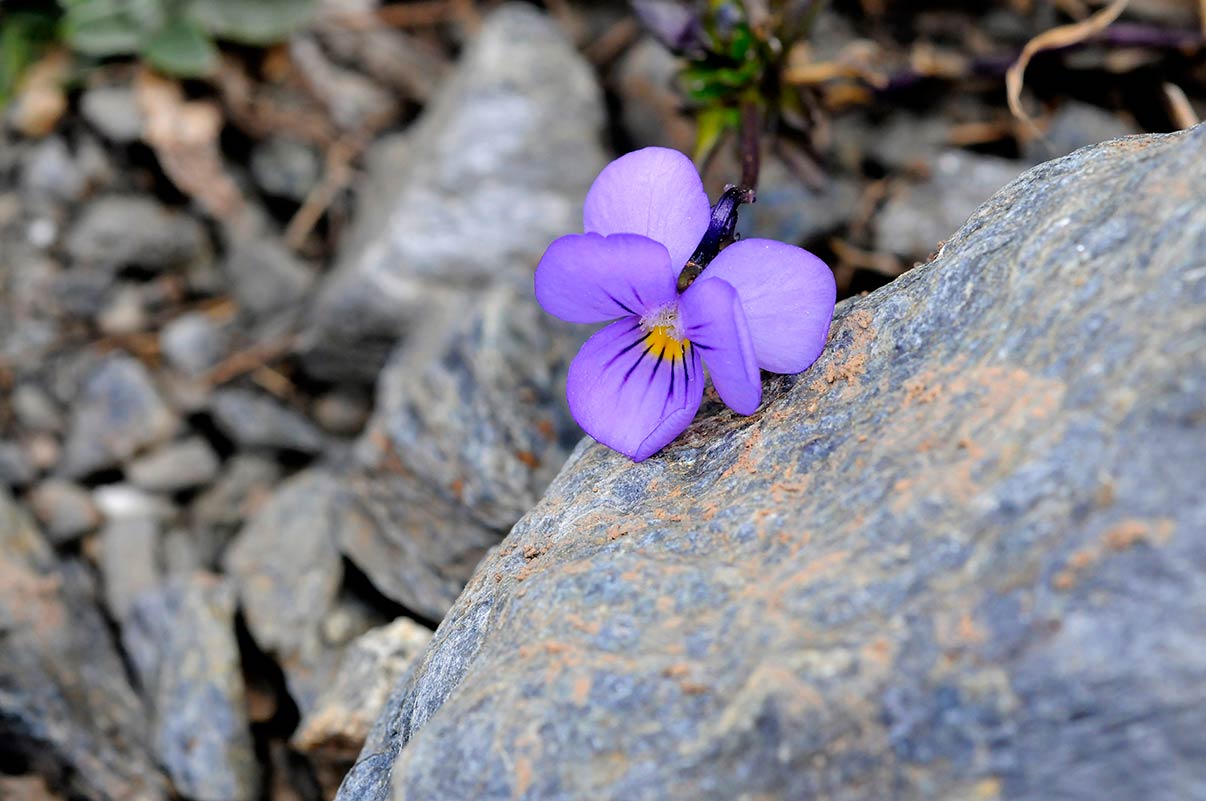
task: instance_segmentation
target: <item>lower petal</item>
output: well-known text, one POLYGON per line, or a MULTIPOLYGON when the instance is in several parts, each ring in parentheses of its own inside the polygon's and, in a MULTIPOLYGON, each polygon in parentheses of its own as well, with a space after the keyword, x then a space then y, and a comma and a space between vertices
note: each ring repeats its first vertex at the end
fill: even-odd
POLYGON ((737 413, 751 415, 761 403, 761 378, 753 346, 740 299, 736 290, 725 281, 714 278, 704 278, 692 284, 680 298, 679 310, 685 336, 699 350, 711 376, 715 389, 723 401, 737 413))
POLYGON ((800 248, 770 240, 750 239, 736 242, 721 252, 703 273, 703 278, 719 278, 731 284, 740 296, 759 365, 762 369, 778 373, 797 373, 807 368, 817 359, 824 347, 835 305, 836 287, 832 271, 816 256, 800 248))
POLYGON ((607 326, 588 339, 571 364, 567 384, 567 395, 571 412, 578 423, 593 438, 639 462, 661 449, 685 429, 695 415, 701 402, 704 384, 700 358, 693 347, 682 349, 671 347, 644 332, 635 318, 627 318, 607 326))

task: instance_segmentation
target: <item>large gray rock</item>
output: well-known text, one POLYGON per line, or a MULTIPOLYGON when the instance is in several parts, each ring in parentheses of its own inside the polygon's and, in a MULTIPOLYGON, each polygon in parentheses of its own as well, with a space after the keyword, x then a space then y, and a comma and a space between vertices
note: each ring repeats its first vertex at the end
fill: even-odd
POLYGON ((177 579, 139 597, 122 632, 123 642, 152 710, 154 750, 181 796, 198 801, 248 801, 258 797, 258 770, 248 721, 244 683, 234 628, 235 594, 230 582, 209 574, 197 573, 177 579))
POLYGON ((396 351, 378 381, 377 409, 360 449, 374 467, 392 459, 404 465, 446 497, 467 507, 475 518, 503 532, 536 502, 563 462, 579 433, 563 400, 565 370, 581 342, 572 328, 547 315, 534 301, 529 287, 521 291, 501 287, 483 292, 469 304, 453 303, 435 306, 425 318, 419 332, 396 351))
POLYGON ((441 497, 407 471, 386 460, 376 472, 362 472, 347 481, 347 490, 356 501, 337 508, 342 520, 334 526, 339 547, 383 595, 432 620, 439 620, 448 611, 481 558, 502 537, 500 532, 482 525, 466 507, 441 497))
POLYGON ((1108 142, 1036 168, 983 205, 933 262, 838 310, 827 351, 807 374, 767 379, 761 411, 741 418, 711 402, 678 442, 639 466, 597 444, 583 443, 539 504, 480 567, 414 670, 394 694, 340 795, 342 799, 478 798, 775 799, 1191 799, 1206 787, 1206 582, 1206 509, 1200 485, 1206 438, 1206 194, 1206 126, 1186 133, 1108 142))
POLYGON ((29 518, 0 486, 0 737, 6 766, 26 764, 74 797, 112 801, 124 799, 151 801, 169 798, 166 782, 157 769, 149 749, 145 711, 127 680, 122 661, 110 638, 108 626, 96 607, 95 595, 85 566, 74 562, 59 563, 29 518))
POLYGON ((604 116, 600 92, 591 70, 554 22, 529 5, 509 4, 490 14, 441 93, 431 102, 414 131, 405 163, 392 177, 394 196, 386 209, 365 215, 370 230, 352 237, 356 243, 321 290, 310 318, 306 363, 309 370, 323 378, 372 381, 397 337, 409 331, 431 300, 453 288, 496 282, 527 283, 544 246, 555 237, 581 227, 581 198, 604 162, 600 141, 604 116))

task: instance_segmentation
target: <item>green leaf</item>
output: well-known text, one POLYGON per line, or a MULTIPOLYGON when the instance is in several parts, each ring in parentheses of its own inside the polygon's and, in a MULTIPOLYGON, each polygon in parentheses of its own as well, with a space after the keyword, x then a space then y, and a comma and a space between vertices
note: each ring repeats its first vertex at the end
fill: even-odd
POLYGON ((53 19, 47 14, 32 12, 22 12, 0 19, 0 107, 4 106, 15 91, 22 75, 41 55, 52 40, 54 28, 53 19))
POLYGON ((103 57, 136 53, 151 32, 164 24, 163 11, 157 0, 72 0, 66 4, 66 11, 61 24, 61 35, 75 51, 87 55, 103 57))
POLYGON ((697 129, 694 153, 694 160, 697 166, 702 166, 711 154, 729 132, 737 130, 740 124, 740 111, 736 108, 721 106, 711 106, 700 111, 697 116, 697 129))
POLYGON ((151 37, 142 51, 143 57, 153 66, 169 74, 182 77, 199 77, 212 74, 218 65, 218 51, 204 31, 193 23, 182 19, 175 19, 151 37))
POLYGON ((192 0, 188 7, 188 17, 216 37, 242 43, 262 45, 282 41, 310 20, 316 5, 315 0, 192 0))

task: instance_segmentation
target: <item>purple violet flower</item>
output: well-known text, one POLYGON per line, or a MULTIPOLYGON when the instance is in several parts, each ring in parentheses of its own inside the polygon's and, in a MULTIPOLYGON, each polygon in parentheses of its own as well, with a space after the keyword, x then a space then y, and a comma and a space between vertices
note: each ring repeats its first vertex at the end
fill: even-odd
POLYGON ((587 340, 568 369, 567 396, 572 415, 593 438, 639 462, 659 451, 687 427, 701 405, 705 363, 719 397, 738 414, 751 415, 761 403, 760 368, 775 373, 797 373, 811 366, 824 348, 837 294, 831 270, 815 255, 788 244, 762 239, 739 240, 718 253, 685 291, 678 291, 678 276, 717 221, 693 162, 677 151, 652 147, 625 155, 608 165, 594 181, 584 202, 584 233, 563 236, 550 244, 535 272, 535 295, 546 312, 575 324, 613 321, 587 340))

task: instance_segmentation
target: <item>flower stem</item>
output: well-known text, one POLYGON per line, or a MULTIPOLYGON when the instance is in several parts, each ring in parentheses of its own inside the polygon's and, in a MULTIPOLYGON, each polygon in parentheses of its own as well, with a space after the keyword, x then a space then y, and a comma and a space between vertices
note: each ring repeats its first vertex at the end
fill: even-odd
POLYGON ((724 246, 733 240, 738 217, 738 207, 743 203, 754 203, 756 198, 754 190, 747 186, 739 186, 729 185, 712 207, 708 229, 693 255, 688 261, 680 273, 677 284, 678 292, 683 292, 693 283, 724 246))

